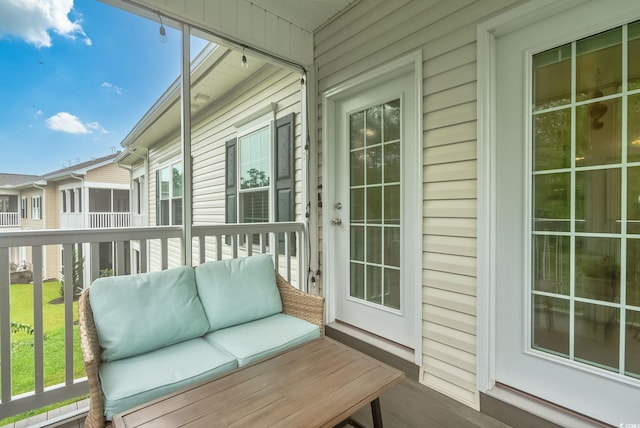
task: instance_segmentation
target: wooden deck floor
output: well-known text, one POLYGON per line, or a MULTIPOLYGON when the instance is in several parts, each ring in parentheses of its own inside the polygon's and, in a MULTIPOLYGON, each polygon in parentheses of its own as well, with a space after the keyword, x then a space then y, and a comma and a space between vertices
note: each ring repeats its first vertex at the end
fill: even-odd
MULTIPOLYGON (((384 425, 387 428, 405 428, 409 427, 424 428, 452 427, 459 428, 505 428, 510 426, 475 411, 447 397, 421 385, 417 381, 406 378, 401 384, 397 385, 380 398, 384 425)), ((55 418, 65 413, 69 414, 86 405, 83 401, 51 412, 1 428, 51 427, 70 428, 84 428, 84 419, 63 423, 54 423, 55 418), (51 424, 46 423, 48 417, 51 424)), ((368 405, 353 416, 354 421, 363 426, 368 428, 373 426, 370 409, 368 405)))
MULTIPOLYGON (((424 428, 452 427, 459 428, 505 428, 510 426, 484 414, 478 412, 462 404, 418 383, 416 373, 407 373, 405 380, 380 397, 384 426, 388 428, 405 428, 409 427, 424 428)), ((86 400, 64 408, 1 428, 43 427, 84 428, 84 418, 66 422, 54 419, 62 414, 76 412, 81 408, 87 406, 86 400)), ((370 408, 366 406, 351 417, 356 423, 368 428, 373 426, 370 408)), ((405 372, 411 371, 411 365, 407 365, 405 372)), ((379 358, 378 354, 372 356, 379 358)))

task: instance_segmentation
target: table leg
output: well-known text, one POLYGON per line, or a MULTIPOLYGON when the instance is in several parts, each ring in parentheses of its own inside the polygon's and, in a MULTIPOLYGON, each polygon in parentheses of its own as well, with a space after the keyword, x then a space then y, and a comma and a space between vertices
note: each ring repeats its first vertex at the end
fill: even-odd
POLYGON ((377 398, 371 402, 371 408, 374 428, 382 428, 383 426, 381 411, 380 403, 379 398, 377 398))

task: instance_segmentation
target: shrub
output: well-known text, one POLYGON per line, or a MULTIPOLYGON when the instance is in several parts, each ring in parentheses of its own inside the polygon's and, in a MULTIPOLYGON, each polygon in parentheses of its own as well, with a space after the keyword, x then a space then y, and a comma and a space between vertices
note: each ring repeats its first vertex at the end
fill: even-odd
MULTIPOLYGON (((80 257, 75 247, 72 251, 72 275, 73 293, 74 297, 80 295, 83 289, 82 275, 84 268, 84 257, 80 257)), ((64 284, 65 276, 63 271, 60 289, 60 296, 64 298, 64 284)))

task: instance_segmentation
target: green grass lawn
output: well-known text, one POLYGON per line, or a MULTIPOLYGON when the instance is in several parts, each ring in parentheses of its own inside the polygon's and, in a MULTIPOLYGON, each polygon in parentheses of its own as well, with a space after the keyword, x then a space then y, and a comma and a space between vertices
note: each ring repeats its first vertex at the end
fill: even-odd
MULTIPOLYGON (((65 378, 64 305, 49 303, 60 298, 60 283, 56 281, 43 283, 43 313, 45 338, 44 343, 44 377, 45 387, 63 383, 65 378)), ((12 334, 12 350, 11 354, 12 368, 12 396, 32 391, 35 387, 34 374, 34 359, 33 336, 27 332, 22 330, 12 334)), ((33 326, 33 286, 28 284, 11 285, 11 322, 33 326)), ((74 378, 84 377, 85 373, 80 348, 78 326, 74 325, 73 329, 74 353, 74 378)), ((0 426, 22 419, 28 415, 21 415, 13 418, 0 420, 0 426)), ((78 304, 74 301, 74 321, 77 321, 78 304)))

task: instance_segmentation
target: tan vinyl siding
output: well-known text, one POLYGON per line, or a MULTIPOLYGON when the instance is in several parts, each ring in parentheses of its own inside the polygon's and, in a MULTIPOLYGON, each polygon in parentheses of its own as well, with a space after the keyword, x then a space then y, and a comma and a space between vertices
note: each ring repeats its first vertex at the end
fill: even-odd
POLYGON ((35 188, 30 189, 21 191, 20 198, 26 198, 28 207, 27 212, 27 218, 21 218, 21 229, 26 230, 33 230, 44 229, 44 215, 42 215, 42 219, 38 220, 32 219, 32 197, 36 196, 40 196, 44 198, 44 193, 42 190, 35 188))
POLYGON ((60 198, 57 186, 49 184, 45 190, 45 196, 43 202, 43 217, 45 220, 44 228, 48 229, 58 229, 60 226, 60 198))
MULTIPOLYGON (((60 226, 60 199, 58 187, 50 182, 46 187, 43 205, 44 216, 46 216, 45 225, 45 229, 58 229, 60 226)), ((57 245, 45 246, 45 278, 54 278, 59 279, 61 275, 61 246, 57 245)))
MULTIPOLYGON (((423 273, 422 277, 423 299, 422 317, 423 327, 421 382, 478 409, 479 399, 476 384, 476 359, 477 180, 476 25, 488 16, 514 4, 516 0, 453 0, 444 2, 432 0, 412 0, 400 1, 364 0, 315 35, 316 57, 318 73, 318 124, 322 123, 322 94, 327 90, 376 66, 419 49, 423 58, 422 128, 423 144, 423 273)), ((317 152, 320 160, 323 142, 319 141, 317 152)))
MULTIPOLYGON (((26 230, 54 229, 59 227, 59 201, 57 187, 55 184, 51 183, 45 187, 44 191, 36 188, 21 191, 21 197, 26 197, 28 201, 27 219, 21 219, 21 229, 26 230), (42 196, 41 207, 41 220, 32 220, 32 202, 31 198, 35 196, 42 196)), ((60 245, 45 246, 43 250, 43 278, 48 279, 56 279, 60 278, 61 263, 60 260, 60 245)), ((31 259, 31 252, 29 248, 27 256, 31 259)), ((28 262, 33 262, 29 258, 28 262)))
POLYGON ((90 182, 103 183, 129 185, 130 181, 130 173, 125 169, 118 167, 118 165, 114 163, 109 163, 109 164, 101 166, 97 168, 89 170, 84 177, 85 182, 90 182))

